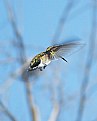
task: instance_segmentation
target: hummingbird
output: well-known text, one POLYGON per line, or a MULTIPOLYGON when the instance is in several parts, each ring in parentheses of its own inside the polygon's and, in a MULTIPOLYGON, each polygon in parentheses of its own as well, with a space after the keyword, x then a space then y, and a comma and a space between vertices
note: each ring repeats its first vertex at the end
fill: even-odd
POLYGON ((68 62, 64 57, 68 55, 71 55, 72 53, 77 51, 79 47, 79 49, 85 44, 83 44, 79 41, 69 41, 71 42, 66 42, 63 44, 58 45, 50 46, 45 50, 47 51, 41 52, 42 53, 36 55, 31 61, 29 67, 27 71, 32 71, 38 69, 41 71, 47 67, 45 66, 47 66, 54 60, 61 59, 65 61, 66 62, 68 62))

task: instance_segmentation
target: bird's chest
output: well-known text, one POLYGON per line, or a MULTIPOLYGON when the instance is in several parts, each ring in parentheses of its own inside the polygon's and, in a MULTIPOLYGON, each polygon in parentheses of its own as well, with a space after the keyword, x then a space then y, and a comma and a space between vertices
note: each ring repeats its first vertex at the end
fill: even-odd
POLYGON ((49 64, 51 61, 48 57, 47 53, 46 55, 42 56, 41 59, 41 64, 40 62, 39 66, 42 67, 49 64))

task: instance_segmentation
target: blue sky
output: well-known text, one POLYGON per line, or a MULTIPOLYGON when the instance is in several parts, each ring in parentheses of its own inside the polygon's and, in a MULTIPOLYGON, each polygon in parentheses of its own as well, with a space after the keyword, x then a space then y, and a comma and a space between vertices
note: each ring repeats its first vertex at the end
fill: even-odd
MULTIPOLYGON (((37 80, 33 88, 32 92, 35 98, 35 101, 38 105, 40 110, 41 116, 42 121, 47 121, 49 117, 50 113, 52 109, 52 104, 50 99, 51 93, 47 86, 55 82, 52 82, 53 79, 54 67, 57 69, 60 65, 62 67, 60 70, 59 77, 62 85, 61 89, 64 91, 64 95, 65 99, 68 103, 63 107, 62 112, 59 117, 59 121, 75 121, 77 115, 77 111, 79 99, 79 92, 81 83, 83 78, 85 61, 86 61, 88 46, 90 35, 92 23, 92 10, 93 4, 91 0, 76 0, 73 8, 69 15, 67 20, 64 26, 61 34, 59 43, 61 43, 63 40, 66 41, 75 37, 81 38, 81 40, 88 44, 82 50, 68 58, 69 64, 66 64, 62 61, 53 63, 48 67, 46 69, 37 80), (67 100, 67 96, 77 95, 75 100, 71 103, 67 100), (51 69, 52 64, 55 66, 51 69)), ((49 46, 51 45, 51 41, 53 38, 59 22, 64 10, 67 6, 68 0, 13 0, 8 0, 14 9, 15 13, 16 20, 18 28, 22 35, 26 49, 26 53, 27 57, 33 57, 38 53, 45 50, 49 46)), ((19 121, 30 121, 30 117, 27 103, 25 93, 25 87, 23 82, 19 81, 20 79, 19 77, 13 84, 8 91, 1 96, 2 100, 5 100, 5 104, 6 104, 8 108, 19 121)), ((14 49, 10 43, 14 38, 13 30, 8 20, 8 15, 3 0, 1 0, 0 3, 1 12, 0 13, 0 29, 1 27, 0 34, 0 42, 1 44, 0 48, 0 52, 4 51, 3 50, 8 52, 14 57, 16 56, 15 47, 14 49)), ((97 97, 97 93, 92 96, 92 99, 90 99, 90 103, 87 103, 84 113, 83 120, 81 121, 92 121, 96 117, 97 107, 97 102, 95 96, 97 97)), ((1 87, 4 80, 8 80, 8 76, 11 70, 15 71, 18 67, 17 62, 9 64, 5 64, 0 67, 1 73, 0 71, 1 81, 1 87)), ((95 77, 94 73, 91 73, 90 85, 92 80, 92 78, 95 83, 95 77)), ((1 53, 0 56, 1 59, 6 59, 5 55, 1 53)), ((1 118, 5 121, 10 121, 2 115, 1 114, 1 118)), ((93 72, 97 72, 94 66, 93 68, 93 72)), ((59 88, 58 84, 55 85, 59 88)))

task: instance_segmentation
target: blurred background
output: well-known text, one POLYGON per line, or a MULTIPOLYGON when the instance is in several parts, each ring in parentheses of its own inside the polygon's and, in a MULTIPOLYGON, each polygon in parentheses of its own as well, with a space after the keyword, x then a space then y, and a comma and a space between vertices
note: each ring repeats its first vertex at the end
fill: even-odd
POLYGON ((0 121, 97 121, 97 0, 33 0, 0 0, 0 63, 0 121), (26 70, 29 64, 31 59, 37 54, 45 50, 49 46, 53 44, 57 44, 71 40, 75 40, 77 37, 87 45, 79 51, 66 59, 68 60, 68 63, 64 63, 64 61, 55 61, 50 64, 46 69, 41 72, 37 70, 36 71, 27 73, 26 70))

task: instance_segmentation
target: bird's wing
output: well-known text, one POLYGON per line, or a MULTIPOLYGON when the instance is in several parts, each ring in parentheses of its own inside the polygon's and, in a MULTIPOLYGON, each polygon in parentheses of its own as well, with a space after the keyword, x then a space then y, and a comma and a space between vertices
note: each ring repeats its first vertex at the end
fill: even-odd
POLYGON ((61 45, 51 46, 46 49, 46 53, 48 51, 52 54, 53 58, 56 58, 57 59, 63 56, 66 57, 72 54, 82 48, 85 44, 79 41, 70 41, 72 42, 68 42, 61 45))

